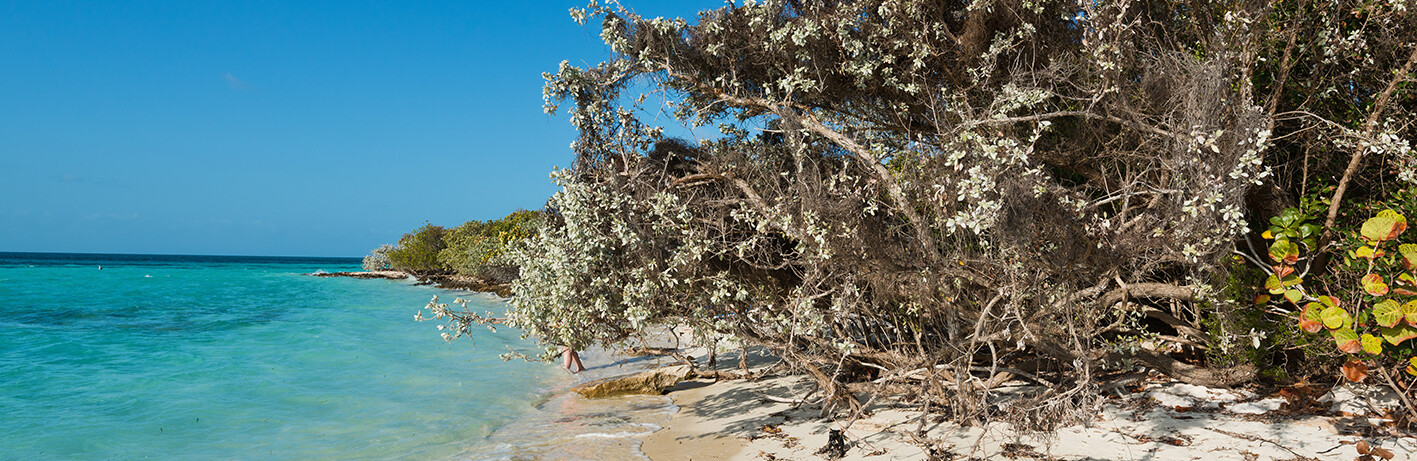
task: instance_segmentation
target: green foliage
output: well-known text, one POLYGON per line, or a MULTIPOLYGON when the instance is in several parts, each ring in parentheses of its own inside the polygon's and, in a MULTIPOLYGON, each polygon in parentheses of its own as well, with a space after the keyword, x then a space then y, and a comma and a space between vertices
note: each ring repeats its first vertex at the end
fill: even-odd
MULTIPOLYGON (((1338 350, 1344 353, 1395 362, 1399 354, 1411 349, 1409 341, 1417 337, 1417 292, 1412 271, 1414 266, 1407 261, 1415 248, 1397 241, 1407 228, 1407 220, 1401 213, 1391 209, 1384 209, 1363 223, 1349 244, 1358 246, 1349 253, 1344 265, 1352 272, 1362 273, 1344 292, 1360 294, 1361 302, 1351 307, 1342 305, 1334 296, 1321 295, 1313 297, 1314 301, 1304 304, 1297 317, 1299 328, 1311 333, 1328 332, 1338 350), (1394 289, 1387 284, 1386 280, 1394 280, 1398 285, 1394 289), (1388 352, 1383 343, 1399 348, 1388 352), (1383 249, 1394 247, 1396 251, 1390 254, 1383 249)), ((1275 261, 1273 280, 1278 274, 1292 270, 1297 260, 1284 251, 1275 252, 1272 248, 1270 257, 1275 261)), ((1272 233, 1277 243, 1270 248, 1282 245, 1289 233, 1272 233)), ((1303 291, 1301 282, 1293 285, 1293 291, 1303 291)), ((1297 306, 1301 300, 1290 298, 1289 302, 1297 306)))
POLYGON ((501 283, 509 282, 516 277, 517 270, 505 257, 507 250, 518 241, 536 235, 542 224, 542 211, 519 210, 499 219, 484 222, 472 220, 448 231, 444 238, 446 246, 439 253, 438 258, 442 266, 463 275, 475 276, 501 283))
POLYGON ((446 231, 443 227, 425 223, 422 227, 401 237, 394 249, 387 252, 388 258, 393 268, 416 275, 430 275, 445 272, 446 268, 439 262, 438 254, 445 248, 444 237, 446 231))
POLYGON ((1300 242, 1307 251, 1313 251, 1317 246, 1316 238, 1318 237, 1320 230, 1319 226, 1310 221, 1315 218, 1313 214, 1306 213, 1297 208, 1287 208, 1278 216, 1270 218, 1270 226, 1267 231, 1266 238, 1274 238, 1276 246, 1282 243, 1288 246, 1292 254, 1297 258, 1298 248, 1293 242, 1300 242))
POLYGON ((1247 364, 1262 368, 1267 366, 1271 353, 1274 333, 1270 323, 1262 310, 1253 308, 1256 301, 1253 297, 1254 288, 1265 277, 1264 272, 1235 260, 1228 268, 1221 294, 1204 308, 1209 314, 1201 319, 1210 346, 1206 350, 1207 359, 1212 364, 1223 366, 1247 364))
POLYGON ((535 235, 543 224, 543 212, 519 210, 502 218, 485 222, 472 220, 452 229, 447 229, 427 223, 415 231, 403 235, 397 245, 382 245, 364 259, 365 270, 401 270, 418 276, 441 275, 453 273, 478 277, 493 283, 508 283, 517 277, 518 268, 506 258, 507 250, 519 241, 535 235))

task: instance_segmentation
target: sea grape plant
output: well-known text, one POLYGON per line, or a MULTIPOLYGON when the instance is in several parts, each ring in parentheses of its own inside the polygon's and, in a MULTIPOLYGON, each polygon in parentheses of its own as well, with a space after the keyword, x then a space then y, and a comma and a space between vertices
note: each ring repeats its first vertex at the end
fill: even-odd
MULTIPOLYGON (((1296 306, 1303 304, 1297 316, 1299 328, 1311 334, 1327 333, 1334 341, 1337 349, 1347 354, 1370 358, 1383 356, 1385 349, 1410 349, 1409 341, 1417 337, 1417 272, 1417 244, 1398 242, 1407 227, 1407 220, 1401 213, 1387 208, 1364 222, 1357 236, 1358 248, 1347 252, 1348 264, 1363 273, 1351 286, 1359 301, 1350 307, 1333 295, 1307 295, 1295 267, 1299 259, 1299 247, 1294 238, 1309 249, 1319 229, 1303 222, 1296 210, 1290 209, 1270 221, 1274 225, 1263 236, 1274 241, 1269 248, 1269 257, 1275 264, 1265 286, 1270 294, 1281 295, 1296 306)), ((1353 380, 1361 380, 1365 373, 1356 372, 1358 360, 1350 360, 1344 375, 1353 380)), ((1407 372, 1417 376, 1417 356, 1408 360, 1407 372)))

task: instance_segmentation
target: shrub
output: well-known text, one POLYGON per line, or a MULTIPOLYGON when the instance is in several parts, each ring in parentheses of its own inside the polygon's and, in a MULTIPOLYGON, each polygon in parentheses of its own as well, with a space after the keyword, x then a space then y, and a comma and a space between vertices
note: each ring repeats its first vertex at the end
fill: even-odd
POLYGON ((446 232, 443 227, 425 223, 422 227, 412 232, 403 235, 393 249, 386 253, 393 268, 416 275, 430 275, 449 271, 438 259, 439 252, 446 246, 443 239, 446 232))
POLYGON ((394 245, 383 244, 364 257, 362 266, 365 271, 377 271, 388 270, 392 268, 392 263, 389 257, 389 253, 394 249, 394 245))

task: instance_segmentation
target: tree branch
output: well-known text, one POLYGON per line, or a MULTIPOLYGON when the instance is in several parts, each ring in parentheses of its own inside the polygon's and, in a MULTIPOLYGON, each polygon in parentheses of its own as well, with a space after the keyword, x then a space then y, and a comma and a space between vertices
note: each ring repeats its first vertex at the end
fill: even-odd
MULTIPOLYGON (((1358 170, 1368 149, 1360 145, 1351 155, 1349 162, 1343 174, 1331 199, 1324 226, 1324 231, 1319 243, 1319 248, 1324 248, 1328 242, 1332 240, 1334 235, 1332 228, 1335 223, 1339 208, 1351 180, 1358 170)), ((1398 85, 1406 80, 1412 68, 1417 61, 1417 47, 1414 48, 1407 61, 1396 73, 1382 93, 1376 98, 1372 109, 1364 123, 1364 137, 1371 139, 1375 133, 1380 116, 1385 109, 1398 85)))

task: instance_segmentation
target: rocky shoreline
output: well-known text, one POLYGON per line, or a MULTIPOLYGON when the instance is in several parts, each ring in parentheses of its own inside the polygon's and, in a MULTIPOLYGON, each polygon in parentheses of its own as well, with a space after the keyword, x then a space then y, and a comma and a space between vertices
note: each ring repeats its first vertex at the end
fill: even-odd
POLYGON ((401 271, 388 270, 384 271, 353 271, 326 273, 317 273, 309 274, 318 277, 345 277, 361 279, 383 279, 400 280, 414 277, 420 285, 433 285, 438 288, 447 289, 464 290, 497 294, 502 297, 510 297, 512 293, 509 284, 503 283, 497 283, 478 277, 452 274, 448 275, 430 275, 418 276, 401 271))

